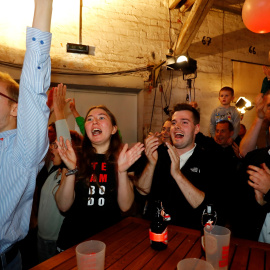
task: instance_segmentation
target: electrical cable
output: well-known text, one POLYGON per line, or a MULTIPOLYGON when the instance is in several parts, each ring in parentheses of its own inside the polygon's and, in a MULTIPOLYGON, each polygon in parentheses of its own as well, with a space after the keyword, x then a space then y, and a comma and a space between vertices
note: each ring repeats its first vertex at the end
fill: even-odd
POLYGON ((152 109, 152 113, 150 123, 149 131, 151 131, 152 127, 152 123, 154 110, 155 104, 156 95, 157 87, 155 87, 155 92, 153 104, 152 109))
MULTIPOLYGON (((62 75, 75 76, 89 76, 108 75, 119 75, 132 73, 145 71, 149 71, 155 66, 151 65, 150 66, 142 67, 129 70, 118 71, 114 72, 104 73, 98 73, 82 72, 78 72, 78 70, 72 70, 72 69, 70 70, 75 72, 69 72, 63 71, 60 69, 52 69, 51 75, 52 74, 62 75)), ((0 65, 5 66, 11 67, 17 69, 22 69, 22 65, 21 64, 7 63, 9 62, 0 61, 0 65)))

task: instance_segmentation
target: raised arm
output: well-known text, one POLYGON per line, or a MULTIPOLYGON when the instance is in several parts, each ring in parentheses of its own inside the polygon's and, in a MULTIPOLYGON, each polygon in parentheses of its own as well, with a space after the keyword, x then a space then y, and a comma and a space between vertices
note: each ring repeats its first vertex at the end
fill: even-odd
MULTIPOLYGON (((62 212, 66 212, 72 205, 74 201, 75 197, 75 193, 74 189, 75 185, 75 174, 73 174, 66 176, 67 170, 63 168, 61 182, 59 187, 55 195, 55 199, 58 207, 62 212)), ((76 164, 77 160, 76 155, 73 149, 69 140, 66 141, 66 146, 62 137, 60 137, 60 141, 58 142, 57 140, 58 149, 60 156, 62 160, 65 164, 68 169, 69 170, 73 170, 76 168, 76 164)))
POLYGON ((134 200, 134 197, 133 182, 129 179, 127 171, 130 166, 139 159, 144 148, 143 144, 139 143, 136 143, 132 148, 128 150, 128 144, 125 144, 118 158, 118 193, 117 198, 120 209, 124 212, 130 209, 134 200))
POLYGON ((51 20, 52 10, 52 6, 53 0, 35 0, 35 8, 33 21, 32 26, 33 27, 45 32, 50 32, 51 20))
POLYGON ((175 180, 178 186, 188 202, 193 208, 196 208, 201 205, 204 200, 205 196, 205 193, 194 186, 182 173, 180 169, 180 158, 178 153, 176 149, 171 145, 167 143, 166 144, 168 148, 168 152, 171 160, 171 174, 172 176, 175 180))
POLYGON ((263 94, 259 94, 256 98, 255 102, 256 106, 256 116, 252 124, 252 125, 243 138, 240 143, 239 149, 241 157, 242 156, 243 157, 249 152, 255 149, 256 147, 257 140, 262 126, 267 108, 266 96, 263 96, 263 94))
POLYGON ((55 126, 56 124, 56 130, 58 142, 60 140, 60 136, 62 136, 64 140, 65 143, 67 139, 68 140, 71 141, 71 138, 70 133, 64 112, 64 108, 66 104, 66 98, 65 100, 66 94, 66 86, 62 84, 59 84, 58 86, 54 88, 53 95, 53 106, 56 119, 55 126))
POLYGON ((151 134, 145 141, 145 153, 148 159, 148 162, 142 174, 139 179, 137 184, 139 188, 137 191, 143 195, 145 195, 149 193, 151 189, 153 177, 156 165, 158 158, 158 154, 157 149, 159 145, 159 139, 151 134))
POLYGON ((80 132, 83 134, 81 135, 85 135, 84 120, 84 118, 80 116, 80 115, 76 109, 75 101, 74 97, 73 100, 70 100, 69 105, 70 110, 72 113, 75 119, 77 124, 79 126, 80 132))
POLYGON ((50 26, 52 7, 52 0, 35 0, 35 10, 33 22, 33 28, 27 28, 26 48, 26 52, 24 60, 23 68, 20 80, 20 87, 17 122, 18 146, 14 152, 16 157, 19 158, 24 157, 25 167, 33 167, 36 163, 40 163, 43 159, 47 152, 48 146, 47 129, 49 113, 49 109, 46 103, 47 101, 47 97, 46 93, 50 84, 51 68, 50 51, 51 41, 50 26), (44 29, 48 32, 43 32, 44 29))

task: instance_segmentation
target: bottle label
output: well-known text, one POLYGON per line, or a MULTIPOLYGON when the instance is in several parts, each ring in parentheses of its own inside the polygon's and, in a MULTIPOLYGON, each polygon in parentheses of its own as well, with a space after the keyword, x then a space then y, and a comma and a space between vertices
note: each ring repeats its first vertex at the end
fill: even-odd
POLYGON ((168 232, 167 228, 160 234, 158 234, 151 231, 151 229, 149 229, 149 237, 151 241, 157 242, 161 242, 165 244, 168 244, 168 232))

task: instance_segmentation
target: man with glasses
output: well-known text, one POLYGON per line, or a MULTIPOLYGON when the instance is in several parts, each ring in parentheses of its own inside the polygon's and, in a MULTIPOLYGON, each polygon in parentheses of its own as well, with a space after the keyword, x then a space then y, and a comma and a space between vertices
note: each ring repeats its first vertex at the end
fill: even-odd
POLYGON ((20 80, 20 91, 18 85, 9 75, 1 73, 0 76, 0 196, 1 200, 0 207, 0 269, 10 270, 22 269, 20 253, 18 250, 17 243, 26 236, 28 231, 36 176, 41 167, 41 163, 47 152, 48 146, 48 131, 47 127, 49 114, 49 109, 46 104, 47 98, 46 93, 50 83, 50 75, 51 71, 50 58, 49 54, 51 42, 50 26, 51 22, 52 4, 53 0, 35 0, 35 10, 32 28, 27 28, 26 51, 22 73, 20 80))

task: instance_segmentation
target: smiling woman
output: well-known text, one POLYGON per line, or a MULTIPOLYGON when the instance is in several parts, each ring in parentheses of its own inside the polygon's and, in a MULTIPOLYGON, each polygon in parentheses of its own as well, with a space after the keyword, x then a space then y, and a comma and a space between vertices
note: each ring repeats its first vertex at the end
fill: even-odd
POLYGON ((84 240, 94 234, 118 222, 121 218, 121 211, 125 212, 131 207, 134 199, 133 183, 129 178, 127 172, 128 168, 139 158, 141 153, 144 149, 142 144, 138 143, 128 150, 128 144, 122 145, 120 137, 117 131, 117 124, 114 115, 104 105, 100 105, 89 108, 85 118, 85 134, 82 146, 82 153, 80 154, 77 162, 72 150, 67 143, 67 149, 62 142, 62 146, 58 148, 63 161, 72 165, 67 168, 72 171, 77 165, 78 171, 78 176, 67 174, 62 180, 55 197, 59 209, 67 214, 60 231, 58 241, 58 247, 62 250, 66 249, 84 240))

